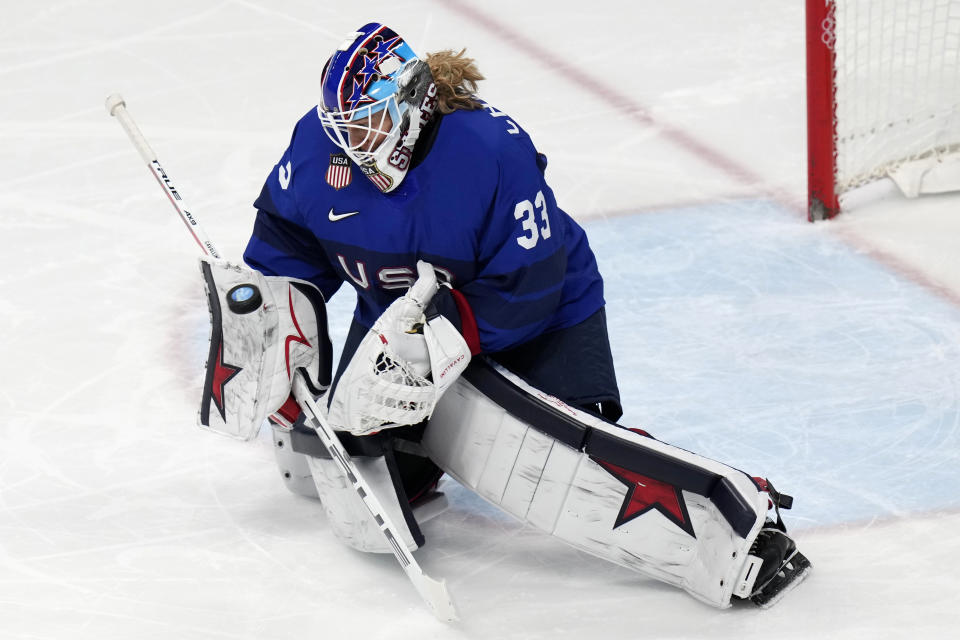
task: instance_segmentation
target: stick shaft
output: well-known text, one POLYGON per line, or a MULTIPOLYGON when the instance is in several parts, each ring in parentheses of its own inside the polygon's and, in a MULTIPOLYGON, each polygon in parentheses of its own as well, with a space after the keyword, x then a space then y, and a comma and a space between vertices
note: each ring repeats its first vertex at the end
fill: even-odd
POLYGON ((182 196, 173 184, 167 173, 160 164, 154 152, 126 108, 124 100, 117 94, 113 94, 107 98, 106 107, 109 113, 117 118, 133 144, 165 193, 189 232, 197 243, 204 254, 218 260, 223 258, 200 224, 195 215, 189 210, 182 196))

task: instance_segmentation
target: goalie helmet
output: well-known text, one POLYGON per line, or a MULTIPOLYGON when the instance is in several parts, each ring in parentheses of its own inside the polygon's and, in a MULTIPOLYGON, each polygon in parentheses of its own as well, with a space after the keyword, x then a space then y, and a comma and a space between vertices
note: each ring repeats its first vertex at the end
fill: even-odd
POLYGON ((378 23, 369 23, 351 34, 326 63, 322 76, 322 100, 316 109, 327 136, 348 155, 383 193, 393 191, 401 182, 409 169, 414 147, 422 129, 432 116, 436 105, 436 88, 428 65, 416 55, 407 43, 390 28, 378 23))

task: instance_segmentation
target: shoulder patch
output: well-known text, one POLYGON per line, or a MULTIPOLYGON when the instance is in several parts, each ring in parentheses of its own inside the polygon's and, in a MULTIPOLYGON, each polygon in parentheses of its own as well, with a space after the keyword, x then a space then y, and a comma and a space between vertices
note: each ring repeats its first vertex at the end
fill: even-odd
POLYGON ((346 154, 340 153, 330 154, 330 160, 326 175, 326 182, 336 190, 346 187, 351 183, 352 175, 349 159, 346 154))

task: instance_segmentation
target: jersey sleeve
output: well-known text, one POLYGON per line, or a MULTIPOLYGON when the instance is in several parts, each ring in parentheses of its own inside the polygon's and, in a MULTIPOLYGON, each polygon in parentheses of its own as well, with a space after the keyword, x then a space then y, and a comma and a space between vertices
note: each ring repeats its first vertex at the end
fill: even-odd
POLYGON ((509 153, 500 158, 497 190, 479 244, 479 271, 476 278, 458 289, 473 315, 481 352, 496 352, 521 344, 550 329, 562 299, 567 270, 566 215, 558 209, 552 192, 544 180, 542 170, 546 163, 546 158, 535 152, 530 144, 528 153, 509 153))
POLYGON ((318 287, 327 301, 342 284, 342 280, 329 262, 320 244, 304 222, 296 202, 297 165, 293 151, 297 135, 295 130, 290 145, 271 172, 254 204, 257 213, 253 231, 244 253, 244 261, 251 267, 267 275, 278 275, 308 280, 318 287))

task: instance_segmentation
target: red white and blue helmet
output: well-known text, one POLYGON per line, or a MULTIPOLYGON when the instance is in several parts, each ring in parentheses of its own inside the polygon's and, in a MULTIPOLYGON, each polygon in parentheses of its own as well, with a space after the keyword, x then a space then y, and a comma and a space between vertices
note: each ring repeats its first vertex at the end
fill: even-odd
POLYGON ((436 89, 428 65, 416 55, 407 43, 390 28, 378 23, 370 23, 353 32, 329 59, 322 74, 322 100, 318 106, 319 117, 328 137, 350 157, 382 192, 390 192, 398 186, 408 171, 414 147, 422 129, 432 115, 436 105, 436 89))

